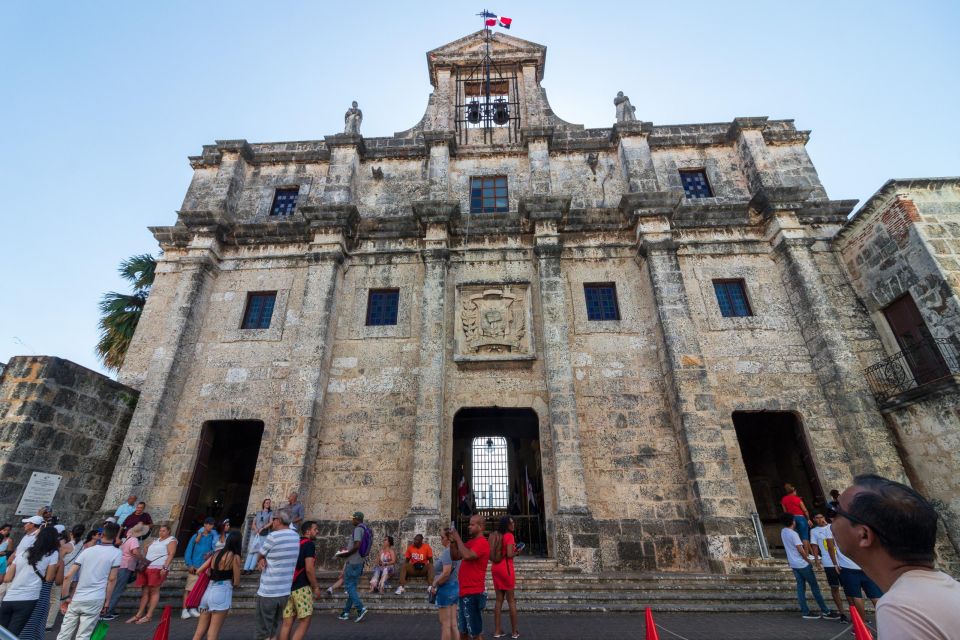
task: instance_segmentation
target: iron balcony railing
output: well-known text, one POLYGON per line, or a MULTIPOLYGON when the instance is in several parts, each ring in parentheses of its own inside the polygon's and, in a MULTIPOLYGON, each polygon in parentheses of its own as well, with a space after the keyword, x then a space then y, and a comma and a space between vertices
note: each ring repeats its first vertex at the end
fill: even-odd
POLYGON ((882 402, 907 391, 956 375, 960 375, 960 359, 955 339, 931 339, 914 343, 901 351, 865 369, 864 373, 873 392, 878 401, 882 402))

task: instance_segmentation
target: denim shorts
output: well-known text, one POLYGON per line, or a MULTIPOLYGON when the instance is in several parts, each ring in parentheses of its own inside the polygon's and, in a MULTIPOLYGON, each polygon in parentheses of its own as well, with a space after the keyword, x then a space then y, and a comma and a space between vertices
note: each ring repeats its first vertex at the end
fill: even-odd
POLYGON ((233 585, 228 579, 224 581, 211 581, 209 584, 202 597, 199 609, 205 611, 226 611, 231 609, 233 585))
POLYGON ((847 597, 856 598, 862 598, 865 592, 867 598, 874 599, 880 598, 883 594, 879 587, 861 570, 848 569, 842 568, 839 572, 840 582, 847 597))
POLYGON ((487 597, 485 592, 478 594, 472 594, 459 597, 458 608, 458 628, 461 633, 465 633, 471 636, 478 636, 482 634, 482 613, 485 607, 487 597))
POLYGON ((436 603, 437 608, 442 608, 457 604, 459 599, 459 583, 455 581, 449 581, 441 585, 437 590, 436 603))

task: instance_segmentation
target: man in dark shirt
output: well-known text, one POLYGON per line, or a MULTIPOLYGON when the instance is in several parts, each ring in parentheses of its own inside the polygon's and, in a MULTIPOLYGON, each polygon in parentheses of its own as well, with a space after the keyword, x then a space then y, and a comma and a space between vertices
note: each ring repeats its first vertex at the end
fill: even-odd
POLYGON ((311 623, 314 600, 319 598, 321 593, 316 578, 315 568, 316 552, 314 541, 319 531, 318 525, 312 521, 305 521, 301 527, 300 548, 293 579, 290 596, 283 612, 283 620, 279 635, 279 640, 300 640, 305 637, 311 623), (299 622, 293 630, 295 620, 299 622))
POLYGON ((140 523, 146 524, 148 527, 153 525, 152 519, 149 513, 145 512, 145 502, 140 502, 138 503, 134 512, 127 517, 122 524, 122 530, 121 537, 125 536, 127 530, 140 523))

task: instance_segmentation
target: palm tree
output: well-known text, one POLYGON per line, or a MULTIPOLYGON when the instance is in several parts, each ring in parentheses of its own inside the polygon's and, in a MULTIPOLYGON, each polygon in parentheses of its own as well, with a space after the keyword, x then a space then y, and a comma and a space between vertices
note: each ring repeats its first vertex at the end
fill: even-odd
POLYGON ((99 323, 100 337, 96 347, 97 355, 108 369, 119 370, 122 365, 154 280, 156 264, 156 260, 150 253, 133 256, 122 262, 119 268, 120 275, 131 284, 133 290, 131 294, 109 292, 104 295, 99 304, 101 315, 99 323))

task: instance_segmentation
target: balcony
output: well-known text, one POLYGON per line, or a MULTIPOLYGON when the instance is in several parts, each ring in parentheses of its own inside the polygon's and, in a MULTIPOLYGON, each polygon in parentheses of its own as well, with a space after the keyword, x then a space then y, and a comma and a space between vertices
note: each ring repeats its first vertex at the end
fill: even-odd
POLYGON ((877 401, 882 405, 901 395, 905 395, 912 399, 938 387, 940 382, 953 381, 954 377, 960 375, 960 359, 955 337, 948 339, 929 339, 916 342, 899 352, 865 369, 864 373, 877 401))

